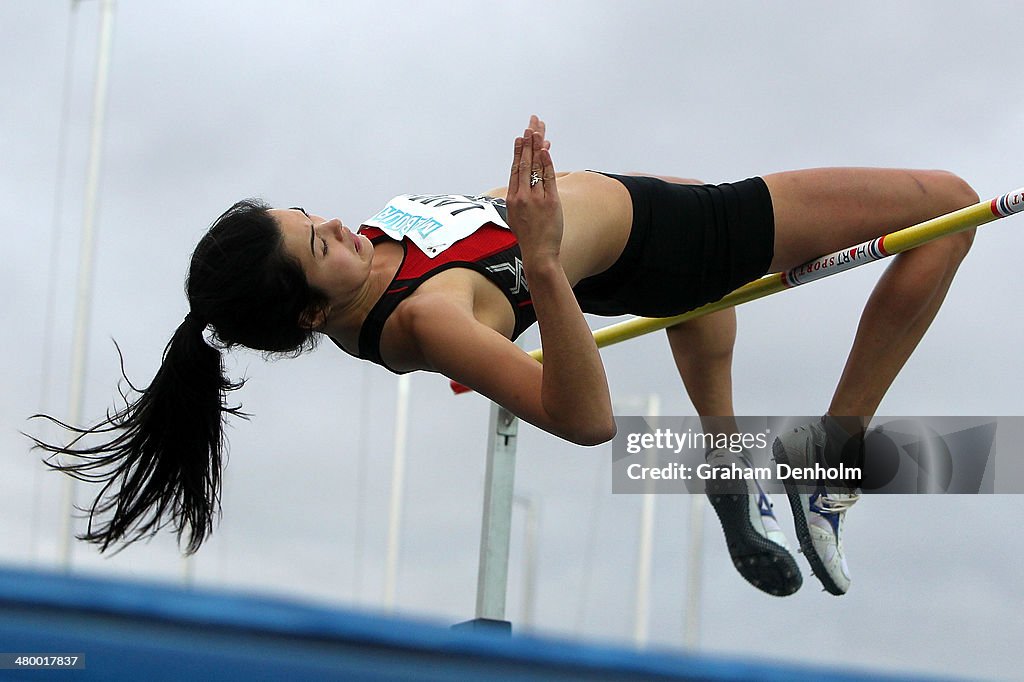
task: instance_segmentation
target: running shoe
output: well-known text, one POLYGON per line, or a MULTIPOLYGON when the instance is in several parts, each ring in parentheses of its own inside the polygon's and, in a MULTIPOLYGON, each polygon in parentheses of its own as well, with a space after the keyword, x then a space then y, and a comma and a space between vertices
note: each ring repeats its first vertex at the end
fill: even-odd
MULTIPOLYGON (((802 551, 825 590, 834 595, 843 595, 848 591, 851 581, 843 546, 843 533, 846 511, 860 499, 856 492, 842 486, 826 485, 819 481, 798 481, 790 477, 784 483, 793 514, 796 531, 802 551)), ((825 468, 835 457, 826 457, 826 452, 840 452, 844 443, 851 437, 831 420, 822 419, 794 429, 776 439, 773 446, 775 462, 795 467, 813 467, 816 463, 825 468)))
MULTIPOLYGON (((706 482, 706 494, 721 523, 730 556, 738 572, 753 586, 773 596, 787 596, 797 591, 802 584, 802 576, 774 514, 772 502, 755 479, 711 479, 706 482)), ((711 450, 706 454, 706 462, 714 467, 750 468, 751 464, 746 455, 719 448, 711 450)))

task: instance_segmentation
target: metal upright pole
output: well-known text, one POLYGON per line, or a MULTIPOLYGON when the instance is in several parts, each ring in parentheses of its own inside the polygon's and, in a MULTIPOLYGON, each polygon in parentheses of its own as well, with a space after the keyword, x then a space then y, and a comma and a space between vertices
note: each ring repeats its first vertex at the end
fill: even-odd
POLYGON ((187 555, 182 558, 181 563, 181 579, 183 587, 190 588, 194 586, 195 580, 195 557, 192 555, 187 555))
POLYGON ((484 504, 481 535, 476 612, 476 620, 504 621, 505 613, 515 466, 516 445, 518 429, 518 420, 512 413, 496 404, 492 404, 485 481, 484 504))
POLYGON ((691 650, 699 648, 700 632, 700 613, 702 600, 703 539, 704 518, 706 499, 704 495, 693 494, 691 498, 689 557, 687 576, 687 585, 686 606, 684 630, 684 645, 691 650))
POLYGON ((536 552, 539 510, 539 503, 534 498, 522 495, 514 494, 514 502, 520 503, 525 509, 522 564, 523 568, 521 607, 522 629, 530 629, 533 625, 534 605, 536 589, 536 552))
MULTIPOLYGON (((38 413, 49 413, 51 409, 50 400, 52 377, 55 309, 57 296, 57 275, 60 250, 63 241, 61 227, 62 223, 64 190, 66 176, 69 123, 72 97, 73 71, 77 30, 77 11, 79 0, 70 0, 70 10, 65 51, 64 78, 62 90, 62 102, 57 145, 57 159, 53 200, 47 292, 44 319, 42 362, 39 384, 40 391, 38 413)), ((42 497, 40 493, 43 467, 36 467, 34 471, 34 486, 36 503, 32 506, 31 535, 32 551, 31 555, 34 561, 39 560, 39 508, 42 497)), ((43 427, 44 440, 49 440, 50 423, 43 427)))
POLYGON ((397 402, 389 517, 387 552, 385 576, 384 601, 385 608, 390 610, 394 609, 401 529, 402 504, 404 495, 404 477, 406 454, 409 398, 410 390, 410 374, 404 374, 399 377, 397 385, 397 402))
MULTIPOLYGON (((74 328, 70 392, 69 424, 80 425, 83 409, 85 376, 90 322, 95 244, 95 224, 97 211, 103 139, 113 30, 114 0, 101 0, 96 75, 94 87, 89 159, 87 173, 74 328)), ((65 570, 70 570, 73 546, 73 518, 75 503, 75 479, 66 476, 62 512, 62 527, 59 563, 65 570)))
MULTIPOLYGON (((634 640, 637 646, 646 646, 648 639, 650 585, 652 569, 653 541, 656 496, 648 492, 642 495, 642 503, 637 556, 635 608, 634 619, 634 640)), ((660 402, 658 394, 652 394, 647 398, 647 418, 656 418, 660 412, 660 402)), ((654 450, 647 450, 648 465, 653 465, 654 450)))

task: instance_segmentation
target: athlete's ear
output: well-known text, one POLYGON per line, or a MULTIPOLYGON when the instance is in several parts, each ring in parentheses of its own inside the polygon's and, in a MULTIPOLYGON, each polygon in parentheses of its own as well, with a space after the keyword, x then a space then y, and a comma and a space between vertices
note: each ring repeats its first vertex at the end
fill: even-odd
POLYGON ((311 331, 319 331, 324 325, 328 317, 330 311, 329 306, 311 306, 301 313, 299 317, 299 326, 304 329, 311 331))

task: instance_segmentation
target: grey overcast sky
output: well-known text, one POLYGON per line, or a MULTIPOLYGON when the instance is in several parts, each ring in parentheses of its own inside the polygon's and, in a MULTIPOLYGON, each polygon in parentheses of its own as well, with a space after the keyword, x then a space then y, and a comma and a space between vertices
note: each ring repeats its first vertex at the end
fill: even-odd
MULTIPOLYGON (((402 192, 475 192, 503 183, 514 137, 534 111, 547 119, 556 167, 674 174, 720 182, 783 169, 828 165, 946 168, 966 177, 984 198, 1024 185, 1024 99, 1019 4, 1008 1, 721 2, 570 0, 536 4, 492 2, 118 1, 116 11, 98 223, 85 419, 99 419, 116 398, 118 340, 133 381, 146 385, 186 307, 182 289, 189 254, 209 222, 236 199, 255 195, 356 223, 402 192)), ((877 497, 865 499, 849 513, 847 548, 855 583, 843 599, 819 592, 804 559, 805 587, 790 599, 769 598, 748 586, 733 570, 712 514, 707 514, 700 647, 715 653, 1007 679, 1019 677, 1024 513, 1019 496, 877 497)), ((6 0, 0 4, 0 221, 5 239, 0 411, 0 562, 46 567, 57 560, 61 484, 44 471, 19 434, 35 410, 67 415, 71 333, 98 20, 98 1, 6 0), (61 108, 69 26, 74 28, 65 172, 58 173, 61 108), (46 309, 53 296, 54 334, 46 336, 46 309)), ((222 523, 190 567, 197 585, 288 594, 321 603, 377 610, 381 606, 396 378, 326 346, 300 359, 266 363, 255 353, 235 352, 227 360, 232 376, 250 378, 239 398, 255 418, 232 424, 222 523)), ((523 426, 516 489, 540 507, 535 629, 566 636, 621 642, 631 639, 639 498, 610 494, 610 446, 580 449, 523 426)), ((409 457, 397 599, 398 611, 450 623, 473 615, 488 405, 478 396, 451 397, 440 377, 418 374, 412 381, 409 457)), ((1024 415, 1021 374, 1024 219, 1016 216, 982 229, 938 319, 880 408, 885 415, 1024 415)), ((825 409, 867 293, 884 266, 876 265, 743 307, 736 363, 737 407, 743 414, 815 414, 825 409)), ((654 646, 681 647, 690 499, 659 496, 650 627, 654 646)), ((661 334, 604 352, 619 412, 639 413, 648 394, 658 394, 664 414, 691 414, 661 334)), ((82 545, 73 553, 76 570, 140 579, 180 581, 184 569, 169 536, 107 559, 82 545)), ((522 507, 516 507, 508 617, 522 623, 522 507)))

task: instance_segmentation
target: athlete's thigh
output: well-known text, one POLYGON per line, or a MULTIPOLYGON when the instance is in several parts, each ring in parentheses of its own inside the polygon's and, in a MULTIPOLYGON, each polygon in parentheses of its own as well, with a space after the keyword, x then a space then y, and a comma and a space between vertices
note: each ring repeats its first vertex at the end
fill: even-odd
POLYGON ((976 201, 976 195, 959 177, 943 171, 859 168, 821 168, 764 175, 772 198, 775 220, 775 252, 770 271, 787 270, 818 256, 838 250, 923 221, 976 201))

